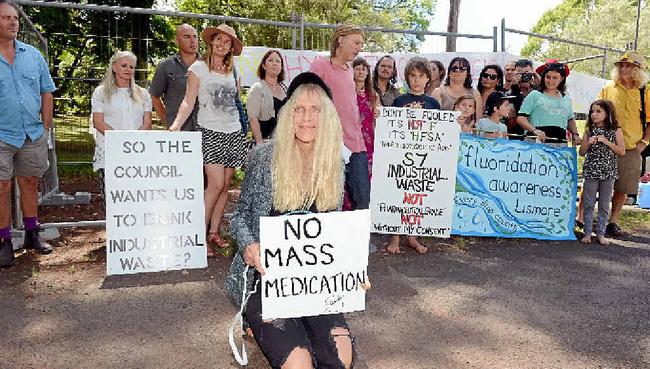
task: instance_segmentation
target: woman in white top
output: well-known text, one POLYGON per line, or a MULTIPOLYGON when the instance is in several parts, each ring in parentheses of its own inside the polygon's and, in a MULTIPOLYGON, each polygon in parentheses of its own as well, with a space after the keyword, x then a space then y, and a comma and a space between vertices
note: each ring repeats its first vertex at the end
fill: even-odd
MULTIPOLYGON (((205 203, 205 223, 210 226, 207 239, 209 243, 225 248, 229 244, 219 236, 219 227, 228 195, 229 186, 236 167, 243 166, 247 151, 244 143, 245 137, 239 119, 239 113, 235 101, 239 94, 240 82, 234 64, 234 57, 241 54, 243 46, 237 37, 233 28, 225 24, 215 27, 208 27, 202 31, 202 38, 206 45, 206 52, 201 60, 195 61, 189 68, 186 93, 175 119, 169 130, 177 132, 193 110, 197 97, 199 106, 197 119, 198 129, 202 134, 202 142, 204 169, 207 179, 204 199, 205 203)), ((208 258, 215 255, 208 246, 208 258)))
POLYGON ((247 97, 247 111, 253 136, 257 145, 261 144, 263 140, 270 138, 277 124, 276 115, 283 103, 286 96, 286 88, 283 83, 285 76, 283 61, 281 54, 276 50, 269 50, 264 55, 257 70, 257 74, 260 80, 251 86, 247 97))
POLYGON ((104 133, 109 130, 149 130, 152 126, 151 114, 152 108, 152 102, 149 92, 135 83, 134 75, 137 58, 131 51, 118 51, 111 58, 102 83, 94 91, 91 102, 93 126, 96 132, 95 137, 96 144, 93 162, 93 169, 100 172, 103 195, 103 171, 105 166, 104 133))

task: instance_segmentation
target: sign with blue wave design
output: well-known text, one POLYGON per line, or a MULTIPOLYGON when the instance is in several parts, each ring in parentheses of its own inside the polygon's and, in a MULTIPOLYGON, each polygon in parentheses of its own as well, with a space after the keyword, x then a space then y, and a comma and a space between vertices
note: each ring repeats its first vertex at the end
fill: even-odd
POLYGON ((576 206, 577 170, 577 154, 575 148, 557 148, 544 145, 504 139, 485 139, 462 133, 458 157, 458 162, 452 226, 452 235, 483 236, 556 240, 574 240, 575 236, 573 231, 576 206))

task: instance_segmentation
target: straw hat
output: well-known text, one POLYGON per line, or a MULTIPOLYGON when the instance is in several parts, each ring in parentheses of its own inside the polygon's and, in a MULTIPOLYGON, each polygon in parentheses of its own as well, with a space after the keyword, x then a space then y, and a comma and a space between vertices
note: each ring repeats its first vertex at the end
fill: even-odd
POLYGON ((645 69, 643 65, 643 56, 637 52, 631 51, 632 52, 627 52, 622 56, 620 60, 613 64, 617 66, 622 63, 629 63, 635 65, 640 68, 645 69))
POLYGON ((238 39, 236 33, 234 29, 226 24, 221 24, 216 27, 210 26, 205 28, 202 32, 202 38, 206 45, 210 44, 214 35, 218 33, 222 33, 227 35, 231 37, 232 41, 233 51, 233 56, 238 56, 242 53, 243 46, 242 42, 238 39))

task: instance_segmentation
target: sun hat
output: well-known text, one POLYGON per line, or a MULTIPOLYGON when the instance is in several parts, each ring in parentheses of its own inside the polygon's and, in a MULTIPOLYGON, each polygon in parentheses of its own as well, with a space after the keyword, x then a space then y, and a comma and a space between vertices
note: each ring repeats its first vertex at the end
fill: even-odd
POLYGON ((236 33, 234 29, 226 24, 221 24, 216 27, 212 26, 206 27, 202 32, 202 38, 204 42, 208 45, 210 44, 214 35, 218 33, 222 33, 227 35, 231 37, 232 41, 233 51, 233 56, 240 56, 243 48, 242 42, 238 39, 236 33))
POLYGON ((645 69, 643 65, 643 56, 637 52, 631 51, 632 52, 627 52, 622 56, 620 60, 613 64, 617 66, 622 63, 629 63, 635 65, 641 69, 645 69))
POLYGON ((555 71, 558 71, 563 70, 564 72, 564 77, 568 77, 570 73, 570 69, 566 63, 561 63, 556 59, 547 59, 545 63, 546 64, 540 65, 542 66, 537 67, 535 71, 540 75, 548 68, 550 68, 555 71))

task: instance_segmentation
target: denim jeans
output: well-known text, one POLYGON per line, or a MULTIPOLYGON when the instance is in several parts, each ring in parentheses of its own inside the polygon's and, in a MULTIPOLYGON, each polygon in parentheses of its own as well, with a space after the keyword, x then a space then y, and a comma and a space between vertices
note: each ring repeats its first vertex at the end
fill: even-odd
POLYGON ((359 152, 357 153, 352 153, 345 169, 345 184, 352 206, 353 210, 364 209, 368 209, 370 200, 370 184, 369 177, 367 156, 366 152, 359 152))

